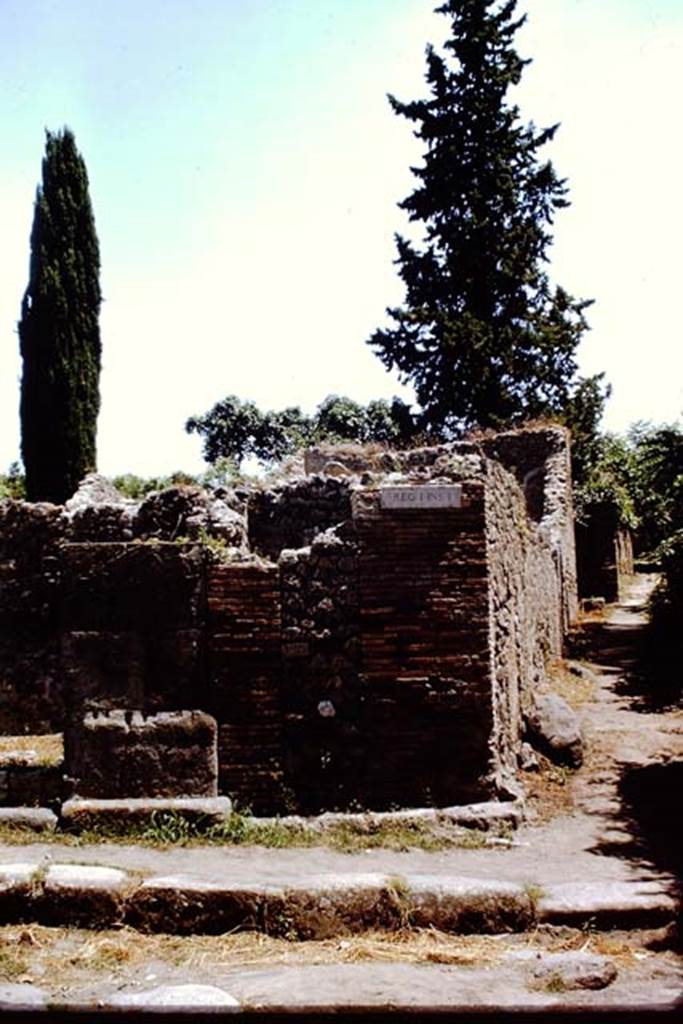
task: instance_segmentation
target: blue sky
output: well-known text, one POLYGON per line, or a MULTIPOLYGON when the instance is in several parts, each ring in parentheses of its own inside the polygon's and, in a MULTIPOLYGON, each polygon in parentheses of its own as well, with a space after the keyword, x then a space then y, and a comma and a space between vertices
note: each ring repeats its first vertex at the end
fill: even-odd
MULTIPOLYGON (((231 392, 272 408, 297 403, 311 410, 328 392, 347 393, 359 400, 407 392, 385 371, 364 341, 403 294, 393 262, 393 233, 405 227, 396 203, 411 190, 410 164, 420 160, 408 123, 390 113, 386 92, 408 99, 423 94, 424 45, 441 39, 448 25, 427 0, 194 0, 0 0, 0 115, 4 139, 0 173, 0 471, 18 455, 18 350, 16 322, 28 271, 28 242, 46 128, 72 127, 88 168, 102 256, 103 402, 99 428, 99 460, 102 471, 156 473, 201 468, 198 438, 184 435, 183 422, 231 392)), ((683 207, 679 194, 683 149, 679 110, 683 56, 683 5, 677 0, 524 0, 530 21, 517 38, 520 51, 533 58, 517 97, 525 120, 563 124, 547 154, 570 184, 572 207, 558 216, 550 272, 569 292, 596 299, 579 359, 584 373, 604 370, 614 389, 605 425, 620 430, 636 419, 672 420, 683 411, 683 351, 678 306, 683 207)))

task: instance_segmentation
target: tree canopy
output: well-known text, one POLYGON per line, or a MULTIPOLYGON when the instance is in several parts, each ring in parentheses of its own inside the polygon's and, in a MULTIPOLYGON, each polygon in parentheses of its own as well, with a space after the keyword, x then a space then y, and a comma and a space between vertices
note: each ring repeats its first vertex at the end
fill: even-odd
POLYGON ((23 297, 19 327, 20 349, 23 361, 20 408, 23 458, 28 499, 62 502, 72 496, 83 476, 96 468, 96 440, 101 352, 99 320, 101 297, 99 281, 99 248, 89 194, 86 168, 71 131, 66 128, 56 133, 47 132, 41 182, 35 200, 28 287, 23 297))
POLYGON ((574 353, 586 325, 583 312, 588 303, 576 300, 560 287, 551 287, 545 268, 554 213, 568 204, 566 184, 539 152, 554 136, 558 125, 539 130, 520 122, 518 108, 506 100, 508 90, 519 83, 526 62, 514 50, 512 40, 525 18, 515 18, 516 0, 449 0, 436 10, 451 19, 451 35, 442 54, 427 47, 428 98, 405 102, 389 96, 394 111, 415 124, 415 136, 424 143, 424 162, 413 170, 419 184, 399 206, 424 230, 421 243, 397 235, 397 264, 406 289, 404 305, 386 310, 393 325, 376 330, 368 341, 388 369, 397 369, 404 380, 413 384, 427 427, 454 431, 471 425, 498 427, 564 408, 570 396, 576 369, 574 353))

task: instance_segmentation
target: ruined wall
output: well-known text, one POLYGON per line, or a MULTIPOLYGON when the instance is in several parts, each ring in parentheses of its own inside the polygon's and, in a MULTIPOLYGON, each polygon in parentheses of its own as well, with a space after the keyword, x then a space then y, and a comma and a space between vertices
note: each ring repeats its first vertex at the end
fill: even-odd
POLYGON ((348 521, 339 528, 325 531, 309 546, 296 550, 283 550, 279 561, 282 611, 282 687, 287 790, 295 805, 310 812, 347 806, 358 795, 359 783, 369 753, 367 738, 363 731, 360 666, 358 566, 358 545, 352 524, 348 521))
POLYGON ((250 547, 258 554, 276 561, 283 549, 295 549, 309 545, 317 534, 348 519, 351 513, 350 489, 348 480, 331 477, 314 477, 294 481, 272 489, 252 492, 248 500, 248 526, 250 547))
POLYGON ((573 546, 567 538, 571 501, 565 434, 546 430, 498 438, 497 459, 491 440, 371 455, 365 469, 344 467, 342 452, 330 475, 295 480, 270 490, 204 493, 195 488, 175 488, 132 504, 107 491, 94 506, 81 492, 64 509, 10 502, 0 505, 0 722, 8 732, 67 728, 68 761, 78 769, 73 737, 87 713, 138 710, 144 717, 163 711, 201 709, 217 721, 218 787, 241 804, 261 813, 467 801, 513 791, 522 712, 544 675, 546 660, 560 653, 562 631, 572 608, 573 546))
POLYGON ((561 603, 563 627, 565 631, 576 622, 578 611, 577 588, 577 568, 571 476, 570 435, 564 427, 555 426, 532 428, 506 432, 482 439, 480 443, 484 451, 515 475, 524 492, 528 516, 531 521, 539 524, 553 551, 561 603))
POLYGON ((64 525, 59 508, 46 504, 29 505, 21 502, 0 502, 0 729, 4 732, 24 732, 27 724, 37 731, 48 732, 61 728, 64 716, 64 696, 60 671, 60 630, 58 608, 61 574, 56 548, 64 533, 64 525))
POLYGON ((57 556, 61 573, 60 615, 61 643, 61 663, 69 716, 82 715, 88 709, 139 708, 149 712, 174 708, 203 707, 204 588, 203 551, 197 544, 149 543, 61 543, 57 556))

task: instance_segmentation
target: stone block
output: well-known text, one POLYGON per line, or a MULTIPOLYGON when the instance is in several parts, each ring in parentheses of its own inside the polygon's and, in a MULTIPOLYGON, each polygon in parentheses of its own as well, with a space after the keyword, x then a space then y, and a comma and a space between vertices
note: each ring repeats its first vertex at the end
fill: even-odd
POLYGON ((96 865, 55 864, 48 867, 42 880, 37 879, 32 897, 33 911, 39 922, 49 925, 58 925, 67 920, 71 926, 90 928, 109 928, 118 926, 123 920, 127 893, 136 880, 124 870, 96 865))
POLYGON ((0 807, 0 825, 9 825, 15 827, 32 830, 36 832, 52 831, 56 829, 58 821, 56 816, 49 808, 37 807, 25 807, 0 807))
POLYGON ((583 743, 578 715, 559 694, 549 692, 535 695, 533 704, 526 716, 526 725, 530 739, 534 745, 556 763, 579 767, 583 760, 583 743))
POLYGON ((79 796, 105 799, 134 797, 214 797, 217 793, 216 721, 201 711, 167 712, 146 716, 142 712, 118 709, 107 713, 88 713, 80 725, 72 725, 65 736, 65 770, 79 796))
POLYGON ((193 1013, 198 1009, 205 1009, 223 1013, 239 1011, 240 1007, 239 1001, 224 989, 210 985, 189 983, 174 985, 167 984, 148 990, 117 994, 98 1003, 100 1009, 109 1007, 136 1008, 143 1011, 159 1008, 193 1013))

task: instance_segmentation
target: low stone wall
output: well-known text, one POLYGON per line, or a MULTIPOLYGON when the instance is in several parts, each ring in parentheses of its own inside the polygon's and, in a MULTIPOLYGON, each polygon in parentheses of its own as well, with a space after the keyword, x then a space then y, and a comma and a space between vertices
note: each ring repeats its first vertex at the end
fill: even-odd
POLYGON ((64 797, 63 764, 58 765, 39 766, 8 765, 0 768, 0 807, 46 807, 57 811, 64 797))

